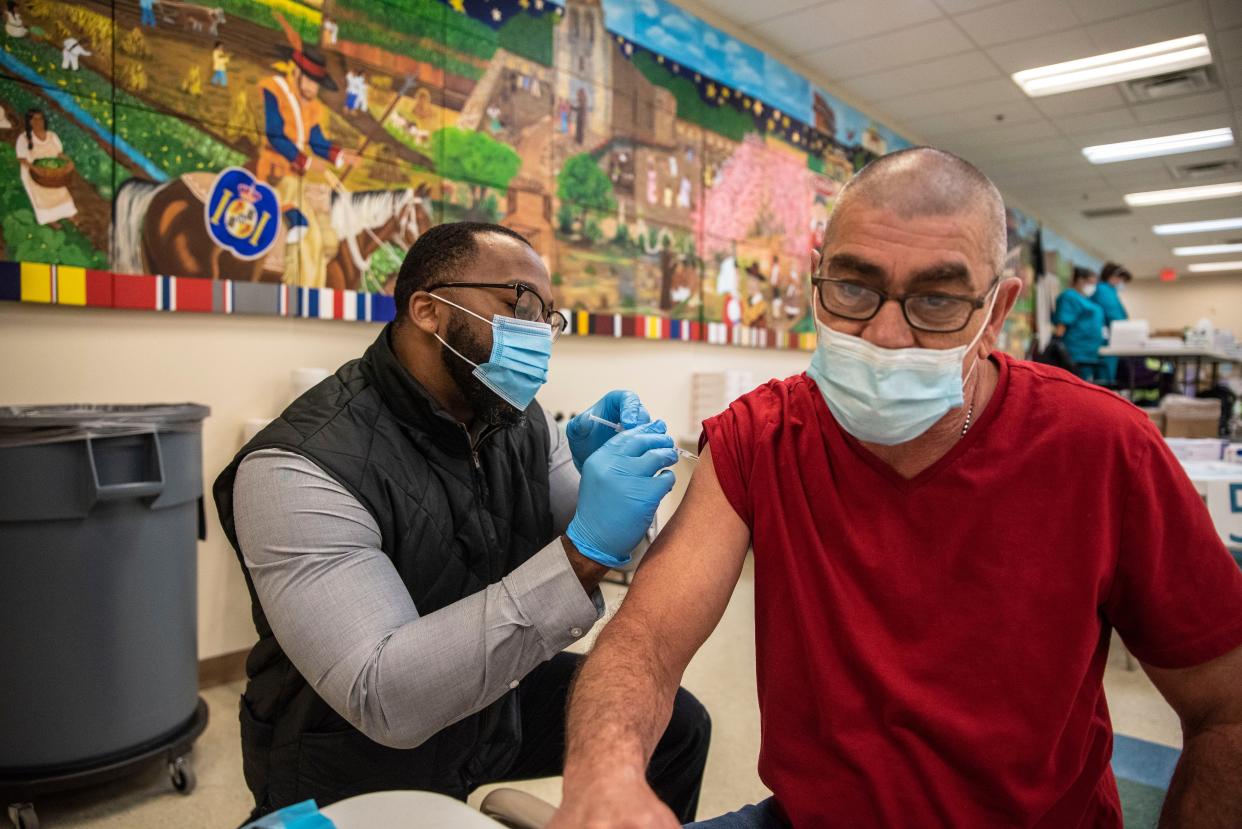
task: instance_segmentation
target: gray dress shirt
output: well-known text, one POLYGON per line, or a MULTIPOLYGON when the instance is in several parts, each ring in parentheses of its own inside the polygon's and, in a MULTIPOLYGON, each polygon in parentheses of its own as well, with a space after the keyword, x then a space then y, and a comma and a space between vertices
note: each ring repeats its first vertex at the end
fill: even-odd
POLYGON ((235 524, 241 553, 260 602, 276 638, 295 667, 333 709, 372 740, 396 748, 414 748, 445 727, 480 710, 516 686, 528 672, 586 634, 605 610, 598 588, 589 597, 572 570, 559 538, 575 513, 579 480, 563 430, 550 418, 549 482, 556 540, 498 582, 430 614, 421 616, 390 559, 382 552, 379 528, 368 510, 338 482, 307 457, 282 450, 263 450, 249 454, 239 466, 234 486, 235 524))

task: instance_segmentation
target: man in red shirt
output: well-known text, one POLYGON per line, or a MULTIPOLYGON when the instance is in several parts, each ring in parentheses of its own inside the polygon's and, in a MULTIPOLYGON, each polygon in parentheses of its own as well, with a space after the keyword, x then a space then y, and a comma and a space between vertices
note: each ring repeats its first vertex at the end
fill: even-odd
POLYGON ((758 688, 762 725, 759 772, 774 798, 703 825, 714 827, 1122 827, 1118 793, 1109 765, 1113 735, 1101 680, 1114 627, 1183 721, 1184 749, 1165 804, 1163 827, 1242 827, 1242 574, 1220 543, 1203 503, 1149 420, 1127 401, 1056 370, 991 351, 1021 285, 998 276, 1006 249, 1003 204, 994 186, 976 168, 949 154, 921 147, 887 156, 861 171, 843 192, 832 216, 814 281, 820 341, 807 373, 756 388, 705 424, 703 457, 683 503, 638 572, 628 598, 586 662, 571 700, 563 801, 553 829, 678 826, 643 778, 686 664, 717 623, 753 544, 758 688))

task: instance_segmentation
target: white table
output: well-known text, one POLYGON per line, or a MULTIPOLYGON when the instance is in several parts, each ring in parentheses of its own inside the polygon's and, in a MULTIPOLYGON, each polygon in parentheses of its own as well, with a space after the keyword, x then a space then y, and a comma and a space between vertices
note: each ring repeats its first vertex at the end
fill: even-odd
MULTIPOLYGON (((1203 377, 1203 363, 1207 363, 1211 368, 1209 387, 1215 385, 1219 379, 1219 367, 1220 363, 1242 364, 1242 358, 1220 350, 1200 347, 1123 347, 1105 346, 1098 351, 1099 355, 1105 357, 1130 358, 1154 358, 1172 361, 1179 364, 1193 361, 1195 365, 1195 379, 1196 389, 1203 377)), ((1133 399, 1133 374, 1131 370, 1131 399, 1133 399)))
POLYGON ((1241 362, 1242 358, 1233 355, 1221 350, 1207 348, 1183 346, 1179 347, 1120 347, 1106 346, 1099 349, 1099 355, 1104 356, 1127 357, 1152 357, 1172 359, 1190 358, 1194 359, 1213 360, 1219 362, 1241 362))
POLYGON ((321 813, 333 821, 337 829, 499 829, 501 825, 459 801, 441 794, 419 791, 387 791, 366 794, 339 801, 321 809, 321 813))

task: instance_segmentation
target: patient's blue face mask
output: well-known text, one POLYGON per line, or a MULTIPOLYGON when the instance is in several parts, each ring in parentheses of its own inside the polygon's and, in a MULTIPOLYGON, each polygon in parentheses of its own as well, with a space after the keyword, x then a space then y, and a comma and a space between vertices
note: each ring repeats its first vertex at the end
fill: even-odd
POLYGON ((984 316, 984 324, 969 344, 949 349, 906 348, 890 349, 877 346, 858 337, 835 331, 816 319, 818 341, 808 374, 816 384, 833 416, 843 429, 861 441, 883 445, 894 445, 907 442, 923 434, 950 411, 964 405, 964 382, 977 368, 977 358, 963 378, 964 361, 974 350, 986 329, 997 296, 994 292, 984 316))
POLYGON ((552 346, 552 328, 548 323, 524 320, 497 314, 490 321, 481 315, 431 292, 430 296, 489 323, 493 329, 493 344, 489 360, 482 364, 475 363, 455 349, 436 333, 436 338, 458 357, 475 367, 473 374, 494 393, 519 411, 525 411, 547 379, 552 346))

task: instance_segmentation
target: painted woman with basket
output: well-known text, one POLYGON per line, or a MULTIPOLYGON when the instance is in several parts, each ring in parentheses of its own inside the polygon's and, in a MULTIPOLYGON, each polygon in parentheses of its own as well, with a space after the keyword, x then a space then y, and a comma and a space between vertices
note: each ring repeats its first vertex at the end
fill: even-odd
POLYGON ((33 208, 36 220, 41 225, 51 225, 59 230, 61 220, 72 218, 78 210, 66 185, 73 175, 74 165, 64 154, 62 143, 56 133, 47 128, 46 115, 39 109, 30 109, 25 116, 25 129, 16 140, 16 155, 20 164, 20 177, 33 208))

